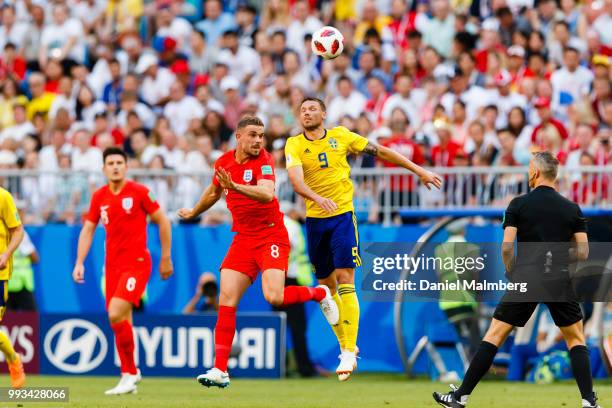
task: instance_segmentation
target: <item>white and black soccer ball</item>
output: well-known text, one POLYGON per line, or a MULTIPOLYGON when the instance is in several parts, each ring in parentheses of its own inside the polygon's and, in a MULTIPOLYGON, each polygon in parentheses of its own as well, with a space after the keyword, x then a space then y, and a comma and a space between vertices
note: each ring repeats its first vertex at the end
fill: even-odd
POLYGON ((316 55, 326 59, 332 59, 338 57, 343 52, 344 46, 344 38, 341 32, 333 26, 325 26, 313 33, 311 44, 312 52, 316 55))

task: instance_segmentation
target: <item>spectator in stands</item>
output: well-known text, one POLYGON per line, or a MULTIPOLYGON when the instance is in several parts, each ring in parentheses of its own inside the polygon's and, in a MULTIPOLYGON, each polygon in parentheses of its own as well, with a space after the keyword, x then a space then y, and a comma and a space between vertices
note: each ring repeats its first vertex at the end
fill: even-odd
POLYGON ((303 55, 303 39, 306 34, 311 34, 324 25, 322 23, 317 17, 310 14, 308 1, 304 0, 299 0, 294 3, 292 10, 294 17, 287 27, 287 47, 303 55))
POLYGON ((21 143, 28 134, 35 133, 35 129, 32 123, 27 119, 26 110, 27 100, 25 97, 21 96, 12 103, 13 123, 11 126, 4 127, 0 134, 0 147, 6 140, 10 139, 17 144, 21 143))
POLYGON ((421 124, 421 119, 419 113, 420 108, 424 102, 425 96, 424 92, 419 90, 415 91, 413 89, 413 81, 409 75, 398 75, 395 80, 395 93, 390 96, 386 101, 383 108, 382 115, 383 119, 387 120, 395 108, 399 108, 402 109, 409 119, 410 124, 415 128, 419 128, 421 124))
POLYGON ((188 130, 198 128, 199 122, 203 119, 205 111, 194 96, 186 95, 184 86, 178 80, 171 85, 170 92, 170 101, 164 106, 164 115, 169 121, 173 131, 179 135, 184 135, 188 130))
POLYGON ((218 56, 218 60, 224 62, 229 67, 229 74, 241 82, 247 82, 256 74, 259 69, 259 54, 250 47, 240 44, 237 29, 231 29, 224 32, 222 38, 222 50, 218 56))
POLYGON ((583 99, 589 92, 593 78, 593 73, 587 68, 580 66, 580 53, 576 48, 570 47, 566 47, 563 54, 564 66, 553 73, 550 79, 553 88, 552 107, 554 112, 563 116, 567 115, 567 106, 579 101, 583 99))
POLYGON ((70 63, 83 63, 85 59, 86 48, 85 47, 85 38, 82 24, 80 20, 70 17, 70 12, 67 5, 59 3, 53 6, 52 17, 52 23, 46 26, 41 36, 41 44, 39 58, 39 65, 44 68, 48 60, 51 57, 66 61, 70 63))
POLYGON ((72 165, 71 169, 74 171, 81 171, 95 173, 99 172, 103 165, 102 158, 102 151, 98 148, 91 145, 91 133, 86 129, 80 129, 74 132, 72 137, 74 141, 74 149, 72 150, 71 161, 72 165))
POLYGON ((341 118, 347 115, 353 118, 357 118, 365 110, 365 106, 367 101, 365 97, 354 89, 353 83, 349 77, 345 76, 340 76, 337 81, 337 95, 330 102, 327 107, 327 114, 326 121, 331 126, 339 122, 341 118))
POLYGON ((235 28, 235 20, 233 15, 223 11, 223 3, 219 0, 205 0, 204 9, 205 19, 196 24, 196 28, 204 33, 207 40, 211 45, 218 46, 222 34, 228 30, 235 28))
POLYGON ((158 58, 154 54, 147 53, 140 56, 135 72, 143 77, 141 87, 141 94, 144 102, 151 106, 162 105, 169 100, 170 88, 176 79, 168 68, 158 66, 159 62, 158 58))
POLYGON ((540 122, 534 129, 532 133, 532 144, 538 146, 542 146, 543 142, 543 139, 540 133, 545 131, 549 128, 552 128, 559 134, 560 138, 564 140, 568 138, 568 133, 564 125, 559 121, 553 117, 551 110, 551 100, 544 97, 541 97, 535 101, 534 106, 537 110, 540 122))
POLYGON ((32 97, 27 107, 27 117, 31 120, 34 116, 34 114, 39 113, 43 114, 46 118, 55 97, 55 94, 45 91, 45 77, 40 73, 36 72, 29 75, 28 82, 29 87, 32 97))
POLYGON ((200 275, 196 286, 194 295, 189 302, 183 309, 183 314, 190 314, 209 311, 217 311, 219 307, 218 300, 218 296, 219 286, 215 275, 209 272, 205 272, 200 275))
POLYGON ((209 73, 218 57, 218 48, 213 44, 208 42, 205 35, 202 31, 197 30, 193 30, 191 34, 190 46, 188 53, 189 66, 193 72, 203 74, 209 73))
POLYGON ((431 17, 424 13, 419 13, 415 23, 417 30, 423 34, 423 40, 425 44, 434 47, 442 56, 446 57, 450 56, 450 48, 455 32, 455 18, 451 11, 451 7, 448 0, 433 0, 431 3, 431 17))

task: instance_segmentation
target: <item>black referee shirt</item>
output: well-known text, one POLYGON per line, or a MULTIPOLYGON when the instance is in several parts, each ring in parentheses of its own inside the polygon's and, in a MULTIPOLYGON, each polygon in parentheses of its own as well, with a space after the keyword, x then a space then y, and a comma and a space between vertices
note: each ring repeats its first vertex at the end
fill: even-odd
POLYGON ((557 243, 569 243, 576 232, 587 232, 586 220, 577 204, 564 197, 551 187, 545 186, 539 186, 527 194, 514 198, 506 209, 503 222, 503 228, 510 227, 517 227, 517 233, 518 249, 516 259, 516 266, 540 266, 552 262, 558 266, 567 265, 569 245, 557 243), (520 243, 530 243, 522 245, 520 243))

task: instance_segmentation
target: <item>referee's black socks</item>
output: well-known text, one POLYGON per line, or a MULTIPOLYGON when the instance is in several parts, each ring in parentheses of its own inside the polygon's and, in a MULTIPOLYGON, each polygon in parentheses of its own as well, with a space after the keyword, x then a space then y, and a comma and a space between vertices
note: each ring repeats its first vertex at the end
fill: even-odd
POLYGON ((582 397, 585 401, 586 400, 593 405, 595 404, 593 390, 593 384, 591 372, 589 351, 585 345, 579 345, 573 347, 569 352, 573 373, 582 397))
POLYGON ((482 340, 473 358, 465 375, 463 382, 457 391, 455 391, 455 397, 460 400, 462 396, 467 396, 471 394, 473 390, 481 379, 488 371, 492 364, 495 356, 498 350, 498 347, 491 343, 482 340))

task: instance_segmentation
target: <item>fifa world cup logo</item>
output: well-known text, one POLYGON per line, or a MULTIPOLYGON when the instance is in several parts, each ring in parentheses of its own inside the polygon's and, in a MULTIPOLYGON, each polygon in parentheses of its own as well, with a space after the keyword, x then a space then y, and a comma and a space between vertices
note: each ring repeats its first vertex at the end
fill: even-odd
POLYGON ((100 207, 100 217, 102 221, 103 224, 108 225, 109 223, 109 219, 107 210, 109 206, 107 205, 100 207))

